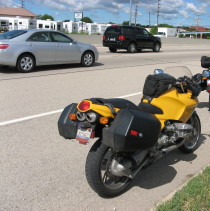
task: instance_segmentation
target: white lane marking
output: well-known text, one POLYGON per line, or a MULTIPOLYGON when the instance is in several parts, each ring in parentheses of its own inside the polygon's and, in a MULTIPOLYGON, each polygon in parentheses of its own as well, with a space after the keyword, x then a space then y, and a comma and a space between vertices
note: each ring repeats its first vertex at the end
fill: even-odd
MULTIPOLYGON (((61 109, 57 110, 49 112, 39 114, 25 117, 16 119, 3 122, 0 122, 0 126, 3 126, 12 124, 25 121, 28 120, 29 120, 41 117, 46 116, 53 114, 62 112, 63 110, 64 109, 61 109)), ((126 98, 142 94, 142 92, 139 92, 135 93, 127 95, 116 97, 114 98, 126 98)))

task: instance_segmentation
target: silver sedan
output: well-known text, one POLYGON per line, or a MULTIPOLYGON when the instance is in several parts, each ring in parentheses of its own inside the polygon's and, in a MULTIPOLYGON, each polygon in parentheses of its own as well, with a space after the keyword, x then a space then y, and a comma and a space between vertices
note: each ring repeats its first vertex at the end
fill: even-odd
POLYGON ((0 34, 0 65, 12 66, 16 67, 17 71, 26 73, 27 72, 31 72, 36 66, 56 64, 60 64, 81 63, 81 65, 87 67, 92 66, 94 62, 98 60, 99 55, 97 50, 93 45, 81 43, 74 40, 68 36, 60 32, 56 31, 46 30, 28 29, 26 30, 15 30, 0 34))

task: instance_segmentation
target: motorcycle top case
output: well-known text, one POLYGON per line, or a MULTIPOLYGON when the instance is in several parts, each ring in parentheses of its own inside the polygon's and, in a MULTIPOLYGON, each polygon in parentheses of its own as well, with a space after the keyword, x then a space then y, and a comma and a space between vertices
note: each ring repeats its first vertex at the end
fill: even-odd
POLYGON ((77 131, 77 127, 76 123, 72 121, 69 117, 69 116, 71 113, 75 113, 77 109, 76 106, 78 105, 75 103, 73 103, 65 107, 60 116, 58 122, 58 126, 59 134, 63 137, 67 139, 74 139, 76 137, 77 131))
POLYGON ((160 121, 153 115, 149 113, 143 111, 131 109, 122 109, 118 112, 116 117, 110 126, 111 127, 105 127, 102 132, 103 136, 102 142, 113 149, 118 152, 122 151, 127 152, 132 152, 137 150, 141 150, 148 149, 155 145, 158 139, 160 133, 161 127, 160 121))

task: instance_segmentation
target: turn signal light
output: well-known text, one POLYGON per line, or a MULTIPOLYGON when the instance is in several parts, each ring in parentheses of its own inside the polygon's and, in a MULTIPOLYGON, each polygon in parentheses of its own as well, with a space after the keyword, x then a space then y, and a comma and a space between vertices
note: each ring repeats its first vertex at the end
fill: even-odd
POLYGON ((73 113, 69 115, 69 118, 72 120, 76 120, 77 118, 76 114, 73 113))
POLYGON ((90 102, 88 101, 83 101, 78 105, 78 109, 82 111, 88 111, 86 110, 90 109, 90 102))
POLYGON ((99 121, 100 121, 101 124, 107 124, 109 121, 110 120, 106 117, 101 117, 99 121))

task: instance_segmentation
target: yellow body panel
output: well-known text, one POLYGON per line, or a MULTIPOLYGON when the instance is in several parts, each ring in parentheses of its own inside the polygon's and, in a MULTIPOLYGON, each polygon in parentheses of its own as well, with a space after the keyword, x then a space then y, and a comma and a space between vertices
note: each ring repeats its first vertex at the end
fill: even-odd
POLYGON ((151 102, 152 105, 156 106, 161 109, 162 109, 163 113, 164 114, 155 114, 156 117, 160 120, 161 124, 161 128, 165 128, 165 121, 170 120, 177 120, 183 122, 187 122, 188 118, 189 119, 193 112, 198 102, 197 98, 191 98, 192 94, 190 90, 186 93, 178 93, 176 89, 173 88, 165 92, 157 98, 153 98, 151 102))

